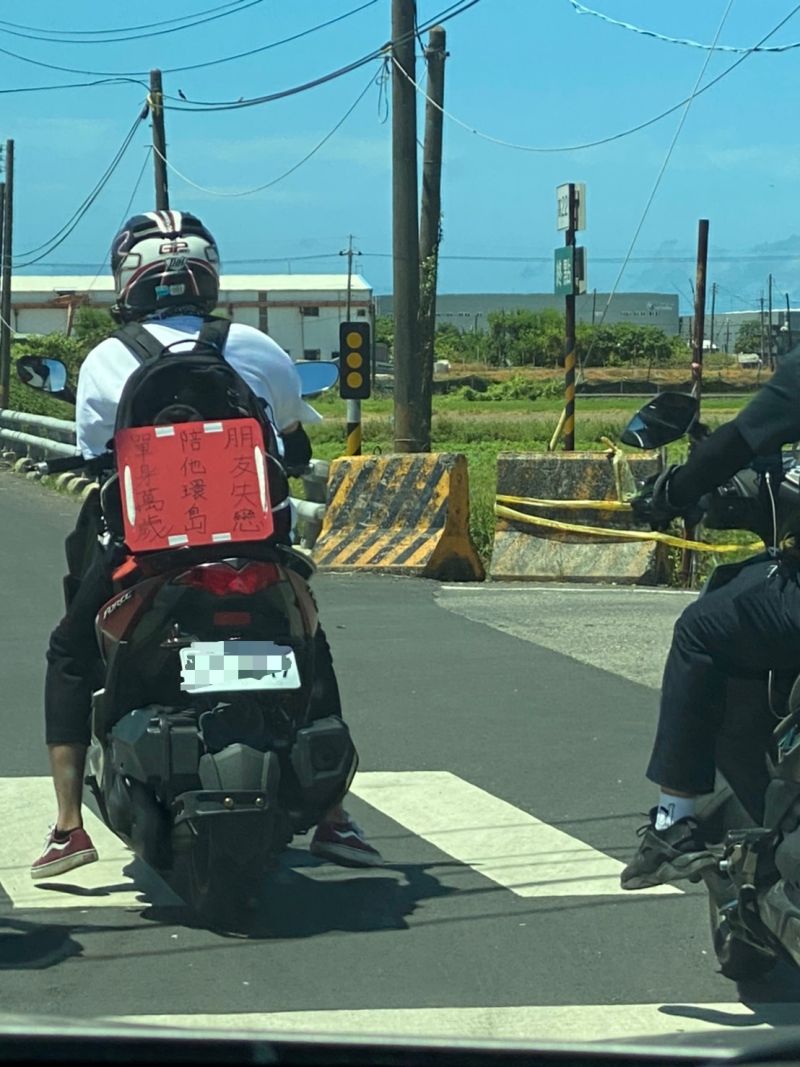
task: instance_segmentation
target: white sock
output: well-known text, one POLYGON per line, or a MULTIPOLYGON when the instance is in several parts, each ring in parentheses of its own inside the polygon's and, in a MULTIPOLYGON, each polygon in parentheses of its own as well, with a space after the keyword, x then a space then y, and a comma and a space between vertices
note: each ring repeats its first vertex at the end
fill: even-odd
POLYGON ((656 831, 666 830, 676 822, 683 818, 696 815, 696 797, 681 797, 661 792, 659 798, 655 826, 656 831))

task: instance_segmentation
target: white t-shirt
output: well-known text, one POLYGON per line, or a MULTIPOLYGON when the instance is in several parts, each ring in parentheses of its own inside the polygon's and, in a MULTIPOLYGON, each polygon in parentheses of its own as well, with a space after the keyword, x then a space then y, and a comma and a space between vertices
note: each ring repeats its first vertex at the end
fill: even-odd
MULTIPOLYGON (((299 376, 289 355, 272 339, 255 328, 234 322, 230 328, 224 352, 225 358, 254 392, 268 404, 268 413, 277 430, 283 430, 296 422, 308 423, 321 421, 321 416, 302 399, 299 376)), ((114 431, 117 406, 127 379, 141 364, 120 340, 110 337, 92 349, 81 366, 77 387, 76 410, 76 442, 85 459, 104 454, 114 431)), ((198 337, 202 324, 201 317, 183 315, 144 323, 145 328, 165 346, 184 339, 189 343, 198 337)))

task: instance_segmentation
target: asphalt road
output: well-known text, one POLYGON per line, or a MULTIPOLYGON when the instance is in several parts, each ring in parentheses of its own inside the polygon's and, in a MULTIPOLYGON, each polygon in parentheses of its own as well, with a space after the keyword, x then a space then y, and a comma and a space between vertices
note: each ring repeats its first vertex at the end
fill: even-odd
POLYGON ((48 790, 40 708, 44 647, 60 608, 63 538, 75 517, 75 502, 0 471, 0 582, 2 614, 0 797, 0 947, 2 1010, 74 1017, 152 1017, 180 1024, 553 1038, 594 1038, 715 1028, 731 1033, 794 1022, 800 997, 798 976, 784 968, 755 989, 739 989, 718 974, 708 938, 705 895, 699 888, 655 894, 619 893, 614 879, 637 845, 636 830, 653 797, 643 775, 657 713, 657 677, 670 629, 687 596, 667 592, 494 586, 452 587, 413 579, 319 575, 315 586, 339 673, 345 711, 362 758, 350 809, 385 856, 386 868, 362 873, 317 863, 296 840, 269 889, 263 921, 253 938, 225 937, 197 927, 179 902, 165 899, 127 859, 92 866, 35 888, 26 874, 47 830, 48 790))

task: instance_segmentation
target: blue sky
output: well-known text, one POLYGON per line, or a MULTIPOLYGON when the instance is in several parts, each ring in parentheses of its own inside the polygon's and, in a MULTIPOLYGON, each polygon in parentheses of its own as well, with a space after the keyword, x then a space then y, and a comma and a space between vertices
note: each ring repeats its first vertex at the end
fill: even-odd
MULTIPOLYGON (((734 72, 694 102, 619 289, 677 290, 687 306, 698 217, 710 218, 711 276, 720 286, 717 308, 722 311, 756 304, 772 270, 778 304, 787 290, 800 306, 800 224, 797 197, 800 164, 796 126, 799 50, 748 57, 734 72)), ((484 0, 447 24, 446 108, 470 126, 497 138, 533 146, 574 145, 611 135, 643 121, 690 95, 707 53, 643 37, 576 12, 568 0, 484 0)), ((552 286, 551 250, 562 241, 555 228, 555 185, 573 179, 587 182, 589 286, 604 290, 613 283, 680 118, 680 111, 636 134, 594 149, 543 154, 517 151, 491 143, 445 120, 442 256, 509 257, 509 261, 442 259, 441 291, 546 291, 552 286)), ((232 199, 197 190, 170 174, 171 205, 198 212, 217 234, 228 272, 337 271, 349 232, 355 234, 361 272, 379 293, 391 291, 391 220, 390 125, 385 94, 375 83, 335 136, 293 175, 266 191, 232 199), (238 265, 235 261, 263 259, 263 266, 238 265)), ((14 137, 16 149, 15 255, 35 247, 60 228, 108 164, 144 101, 144 86, 133 84, 5 95, 2 137, 14 137)), ((0 24, 0 48, 51 64, 91 71, 144 71, 185 66, 268 44, 355 8, 365 0, 265 0, 219 21, 144 40, 79 45, 32 40, 10 34, 9 21, 50 31, 123 27, 155 21, 160 7, 37 0, 0 24)), ((223 113, 166 113, 169 160, 192 181, 210 190, 233 192, 263 184, 293 165, 327 134, 381 69, 377 63, 305 93, 263 106, 223 113)), ((328 72, 382 45, 390 36, 390 0, 378 0, 360 13, 296 42, 206 69, 164 74, 165 93, 203 100, 227 100, 273 92, 328 72)), ((34 271, 94 273, 104 261, 108 243, 132 194, 151 133, 143 123, 113 178, 74 233, 34 271)), ((662 33, 711 43, 729 0, 587 0, 589 7, 662 33)), ((793 0, 734 0, 719 43, 750 47, 794 8, 793 0)), ((41 68, 4 55, 0 89, 68 83, 89 78, 41 68)), ((171 19, 215 6, 215 0, 176 0, 166 9, 171 19)), ((152 208, 152 168, 148 165, 133 209, 152 208)), ((800 13, 769 42, 800 42, 800 13)), ((418 0, 420 23, 435 16, 450 0, 418 0)), ((712 55, 705 80, 719 73, 737 56, 712 55)))

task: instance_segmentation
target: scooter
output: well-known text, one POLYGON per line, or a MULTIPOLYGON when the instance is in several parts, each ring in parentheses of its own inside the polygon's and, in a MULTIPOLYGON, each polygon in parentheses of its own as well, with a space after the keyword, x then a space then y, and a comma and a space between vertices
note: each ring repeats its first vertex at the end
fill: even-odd
MULTIPOLYGON (((309 583, 315 568, 309 558, 289 545, 266 540, 131 552, 119 537, 120 488, 112 456, 88 464, 101 486, 85 503, 86 524, 108 552, 117 551, 112 595, 97 614, 98 672, 92 701, 91 738, 85 781, 107 826, 172 885, 205 922, 233 929, 248 919, 281 852, 296 834, 310 829, 348 790, 359 760, 347 727, 338 714, 327 712, 324 695, 336 683, 331 659, 309 583)), ((21 380, 60 399, 75 400, 64 365, 57 360, 25 356, 16 363, 21 380)), ((296 364, 307 396, 331 387, 339 375, 334 364, 296 364)), ((87 466, 78 456, 40 463, 43 474, 87 466)), ((64 581, 69 596, 79 577, 73 574, 64 581)))
MULTIPOLYGON (((708 892, 713 945, 723 975, 738 982, 763 977, 782 959, 800 967, 800 647, 795 674, 771 674, 767 680, 730 679, 726 715, 717 750, 717 764, 724 777, 718 789, 698 806, 698 819, 716 862, 700 874, 708 892)), ((800 517, 800 459, 791 452, 755 462, 701 501, 707 528, 749 530, 764 541, 764 551, 741 562, 716 566, 699 595, 708 595, 753 561, 779 557, 781 539, 796 526, 800 517)), ((640 448, 661 448, 685 435, 697 439, 707 432, 698 422, 698 402, 688 394, 667 392, 659 394, 633 417, 620 438, 623 443, 640 448)))

